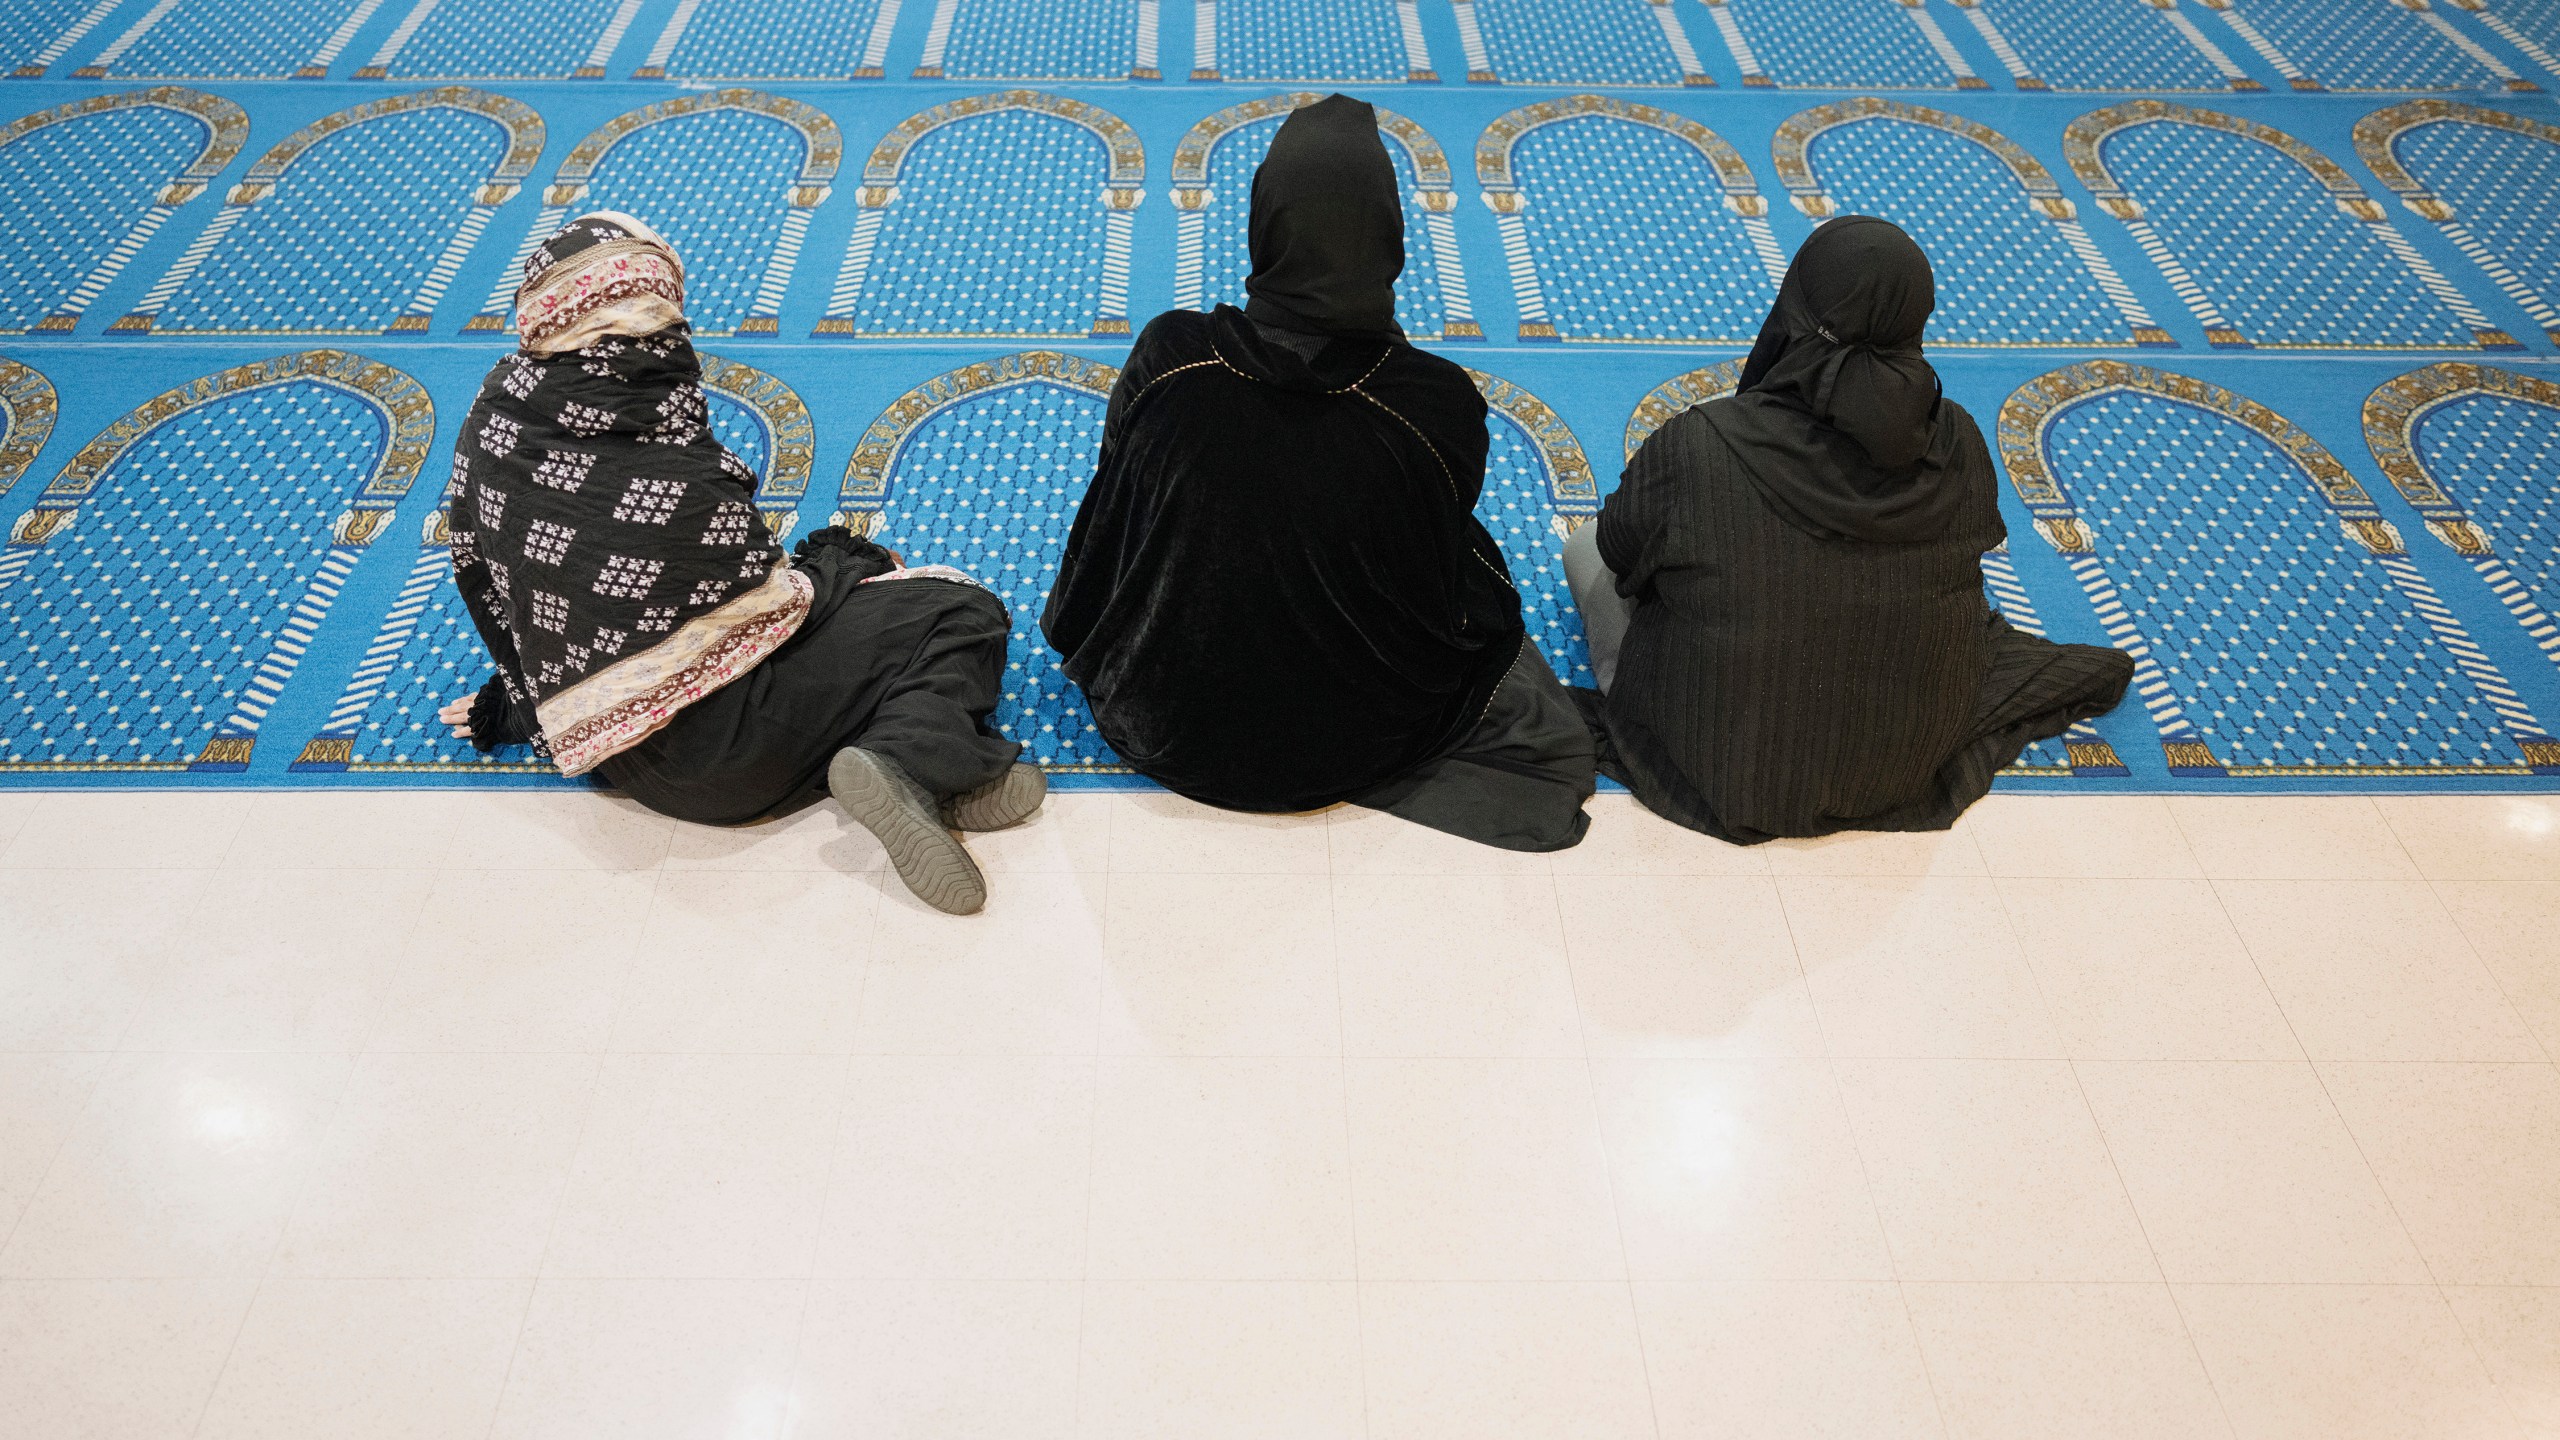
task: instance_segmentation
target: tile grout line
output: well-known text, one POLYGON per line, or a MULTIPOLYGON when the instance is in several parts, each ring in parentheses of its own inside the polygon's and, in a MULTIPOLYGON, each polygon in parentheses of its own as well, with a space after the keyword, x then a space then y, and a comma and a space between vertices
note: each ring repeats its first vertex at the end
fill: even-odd
POLYGON ((1335 971, 1337 1031, 1337 1071, 1341 1085, 1346 1185, 1353 1258, 1353 1306, 1355 1357, 1361 1392, 1361 1430, 1364 1437, 1371 1434, 1370 1388, 1365 1335, 1365 1301, 1367 1284, 1362 1261, 1357 1193, 1357 1167, 1352 1126, 1346 1013, 1343 995, 1343 957, 1336 886, 1341 877, 1334 870, 1332 811, 1327 811, 1324 820, 1327 865, 1325 883, 1327 918, 1335 971))
POLYGON ((2560 1065, 2560 1057, 2545 1040, 2540 1029, 2527 1016, 2505 984, 2461 922, 2454 906, 2441 888, 2448 883, 2494 884, 2499 883, 2540 883, 2544 882, 2441 881, 2430 878, 2423 882, 2456 936, 2495 989, 2526 1036, 2544 1056, 2544 1063, 2560 1065))
POLYGON ((1575 1013, 1576 1034, 1585 1068, 1587 1102, 1602 1163, 1602 1178, 1610 1200, 1613 1224, 1617 1235, 1622 1271, 1621 1286, 1636 1341, 1640 1372, 1645 1384, 1649 1415, 1656 1440, 1663 1436, 1659 1402, 1651 1376, 1651 1358, 1646 1345, 1641 1309, 1636 1302, 1634 1267, 1626 1243, 1624 1219, 1606 1126, 1599 1104, 1597 1079, 1579 989, 1578 974, 1572 962, 1572 932, 1562 904, 1562 879, 1553 872, 1552 859, 1546 877, 1552 906, 1559 925, 1558 935, 1575 1013))

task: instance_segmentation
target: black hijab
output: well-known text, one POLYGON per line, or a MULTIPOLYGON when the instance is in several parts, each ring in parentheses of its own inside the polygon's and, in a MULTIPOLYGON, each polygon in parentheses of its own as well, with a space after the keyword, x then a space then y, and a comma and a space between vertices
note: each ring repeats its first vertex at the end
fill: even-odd
POLYGON ((1253 181, 1249 230, 1248 316, 1268 326, 1299 333, 1384 342, 1405 339, 1395 319, 1394 283, 1405 265, 1403 208, 1393 167, 1377 131, 1374 109, 1365 102, 1337 94, 1294 111, 1282 125, 1253 181))
POLYGON ((1903 544, 1936 537, 1953 523, 1975 477, 1959 474, 1961 426, 1941 423, 1941 383, 1922 352, 1922 334, 1935 303, 1933 273, 1925 254, 1898 226, 1873 216, 1843 216, 1822 225, 1798 251, 1747 361, 1734 398, 1704 410, 1768 505, 1798 528, 1816 536, 1903 544))

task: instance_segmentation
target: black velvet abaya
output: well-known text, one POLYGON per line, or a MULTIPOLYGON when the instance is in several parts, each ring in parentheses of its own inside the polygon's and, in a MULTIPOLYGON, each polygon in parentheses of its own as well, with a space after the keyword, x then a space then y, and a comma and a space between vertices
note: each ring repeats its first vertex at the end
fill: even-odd
POLYGON ((1740 844, 1854 829, 1945 829, 2030 742, 2114 707, 2130 682, 2131 660, 2113 649, 2055 644, 2013 629, 1986 604, 1978 557, 2005 539, 1992 460, 1974 419, 1942 395, 1919 343, 1934 297, 1927 260, 1903 233, 1882 220, 1850 216, 1824 225, 1799 253, 1735 394, 1679 414, 1641 447, 1598 517, 1597 548, 1633 609, 1609 692, 1577 694, 1606 736, 1602 768, 1666 818, 1740 844))
POLYGON ((1277 137, 1254 194, 1252 309, 1159 315, 1139 337, 1110 401, 1098 472, 1073 527, 1042 627, 1089 699, 1102 735, 1133 767, 1177 792, 1227 809, 1302 811, 1359 796, 1450 752, 1478 722, 1524 644, 1519 602, 1495 543, 1473 517, 1487 455, 1486 406, 1461 368, 1404 344, 1393 324, 1392 283, 1402 264, 1402 210, 1370 106, 1338 97, 1296 112, 1277 137))

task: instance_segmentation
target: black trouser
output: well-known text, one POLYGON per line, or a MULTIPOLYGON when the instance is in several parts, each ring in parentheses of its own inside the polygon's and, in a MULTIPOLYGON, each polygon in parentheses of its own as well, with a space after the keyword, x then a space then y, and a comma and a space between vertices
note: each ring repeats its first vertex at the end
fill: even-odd
POLYGON ((659 732, 600 766, 604 778, 653 811, 688 821, 736 825, 794 809, 825 795, 827 765, 841 749, 857 745, 896 764, 938 799, 960 794, 1000 777, 1020 752, 986 723, 1000 695, 1010 622, 1001 600, 979 587, 923 578, 862 584, 840 549, 814 545, 796 562, 818 588, 810 614, 793 637, 747 674, 687 707, 659 732))

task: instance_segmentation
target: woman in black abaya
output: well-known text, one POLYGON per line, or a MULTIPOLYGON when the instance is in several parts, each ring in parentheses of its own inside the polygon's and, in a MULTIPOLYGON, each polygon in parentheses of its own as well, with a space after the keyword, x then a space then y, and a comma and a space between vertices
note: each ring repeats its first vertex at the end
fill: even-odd
POLYGON ((2029 744, 2115 707, 2128 688, 2132 661, 2113 649, 2052 643, 2013 629, 1984 599, 1979 557, 2005 539, 1991 458, 1974 419, 1942 393, 1920 343, 1935 297, 1929 261, 1904 232, 1884 220, 1851 215, 1825 223, 1798 253, 1733 395, 1685 410, 1645 442, 1597 518, 1567 544, 1567 571, 1588 626, 1601 693, 1576 692, 1605 736, 1602 767, 1657 814, 1739 844, 1844 831, 1946 829, 2029 744))
POLYGON ((1403 267, 1403 208, 1370 105, 1337 95, 1292 113, 1253 180, 1247 308, 1161 314, 1141 334, 1111 397, 1097 474, 1075 522, 1042 623, 1113 747, 1135 768, 1180 794, 1238 811, 1300 811, 1349 799, 1506 849, 1552 850, 1579 840, 1595 762, 1591 738, 1524 629, 1518 597, 1496 544, 1473 516, 1487 456, 1486 406, 1461 368, 1407 345, 1394 317, 1393 283, 1403 267))

